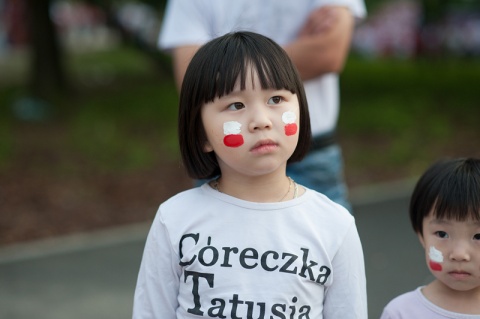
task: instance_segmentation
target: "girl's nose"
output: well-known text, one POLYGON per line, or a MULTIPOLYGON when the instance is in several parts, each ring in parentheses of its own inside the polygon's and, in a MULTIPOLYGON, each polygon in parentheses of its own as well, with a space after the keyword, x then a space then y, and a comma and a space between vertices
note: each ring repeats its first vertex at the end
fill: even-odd
POLYGON ((251 119, 249 126, 249 129, 252 131, 267 129, 273 128, 272 127, 272 122, 268 114, 268 112, 259 108, 254 109, 256 110, 252 110, 252 114, 251 119))
POLYGON ((468 248, 468 244, 462 242, 458 242, 453 244, 453 246, 449 256, 450 260, 455 261, 468 261, 470 260, 470 256, 468 248))

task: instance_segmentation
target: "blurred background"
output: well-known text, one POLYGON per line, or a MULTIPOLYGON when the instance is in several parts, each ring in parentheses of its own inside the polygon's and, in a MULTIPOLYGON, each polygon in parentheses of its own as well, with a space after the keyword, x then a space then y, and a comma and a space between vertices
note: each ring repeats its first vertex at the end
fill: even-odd
MULTIPOLYGON (((180 164, 176 138, 177 93, 173 83, 169 56, 156 49, 156 42, 166 0, 123 1, 23 0, 0 0, 0 245, 107 227, 151 220, 160 202, 191 185, 180 164)), ((339 122, 339 133, 346 163, 346 178, 351 189, 378 183, 415 178, 435 159, 456 156, 480 156, 480 89, 480 1, 468 0, 378 1, 366 0, 369 17, 357 27, 349 60, 341 77, 341 112, 339 122)))
MULTIPOLYGON (((75 280, 75 287, 84 287, 85 298, 64 307, 71 319, 74 312, 82 319, 90 315, 66 307, 74 305, 83 310, 103 302, 107 312, 117 307, 129 314, 131 297, 147 227, 140 227, 140 237, 131 235, 131 225, 149 225, 160 202, 192 185, 180 163, 177 142, 176 122, 178 97, 173 81, 169 57, 155 47, 165 4, 164 0, 125 1, 21 0, 0 0, 0 250, 11 254, 20 244, 58 238, 63 242, 96 242, 98 237, 91 235, 95 230, 116 229, 116 234, 136 237, 133 247, 119 246, 105 253, 92 251, 86 255, 59 255, 46 264, 47 259, 34 259, 19 265, 0 257, 0 299, 10 306, 9 318, 29 318, 13 315, 28 301, 40 305, 39 297, 47 284, 55 298, 62 296, 65 282, 75 280), (93 300, 93 291, 104 292, 79 275, 94 269, 103 270, 89 280, 105 281, 106 291, 114 290, 124 280, 123 300, 115 294, 93 300), (105 261, 128 268, 128 275, 113 273, 105 261), (38 281, 43 284, 36 292, 27 285, 38 281), (76 265, 84 270, 72 273, 68 267, 76 265), (44 279, 26 277, 26 273, 37 274, 44 279), (24 291, 28 291, 30 299, 25 299, 24 291), (84 237, 63 237, 77 234, 84 237)), ((364 245, 370 289, 373 314, 377 316, 389 298, 421 284, 428 276, 420 248, 407 220, 408 192, 399 200, 373 207, 356 195, 364 194, 377 199, 385 198, 386 185, 409 185, 435 160, 446 157, 480 156, 480 0, 366 0, 369 17, 356 28, 351 53, 341 77, 341 109, 338 132, 344 153, 347 182, 356 201, 358 226, 364 245), (402 257, 399 273, 392 277, 392 259, 402 257), (386 240, 396 238, 395 244, 386 240)))

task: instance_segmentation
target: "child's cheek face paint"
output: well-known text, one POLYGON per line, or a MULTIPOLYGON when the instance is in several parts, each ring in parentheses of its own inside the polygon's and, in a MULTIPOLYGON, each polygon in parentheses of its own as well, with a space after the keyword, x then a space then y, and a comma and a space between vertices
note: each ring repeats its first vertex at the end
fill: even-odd
POLYGON ((429 264, 430 268, 434 271, 441 271, 442 269, 442 265, 439 263, 435 263, 437 262, 430 261, 429 264))
POLYGON ((224 140, 224 145, 228 147, 234 147, 232 148, 238 147, 244 144, 244 140, 242 135, 240 134, 241 132, 241 125, 239 122, 233 121, 229 121, 231 122, 225 122, 223 126, 224 134, 225 136, 223 142, 224 140))
POLYGON ((443 261, 443 254, 433 246, 431 246, 429 250, 429 256, 430 260, 429 263, 430 268, 434 271, 440 271, 442 270, 442 266, 441 264, 443 261))
POLYGON ((282 114, 282 120, 285 124, 285 128, 284 126, 286 136, 290 136, 293 135, 297 133, 298 127, 296 123, 295 124, 296 118, 296 114, 290 111, 288 111, 282 114))

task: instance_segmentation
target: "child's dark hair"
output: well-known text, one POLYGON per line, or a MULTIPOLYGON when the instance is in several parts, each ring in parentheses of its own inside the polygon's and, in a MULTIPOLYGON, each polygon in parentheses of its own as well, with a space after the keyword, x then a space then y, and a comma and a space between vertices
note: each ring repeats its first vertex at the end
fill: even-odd
POLYGON ((423 235, 422 227, 423 219, 432 212, 436 218, 464 221, 470 218, 474 220, 480 220, 480 160, 472 158, 458 158, 460 159, 442 160, 432 165, 421 177, 417 183, 411 198, 409 212, 412 225, 415 232, 423 235))
POLYGON ((262 89, 285 89, 297 95, 299 103, 299 116, 300 120, 298 145, 287 163, 301 160, 307 152, 310 146, 311 133, 308 107, 302 82, 295 67, 283 49, 269 38, 252 32, 236 32, 230 33, 210 41, 201 47, 193 57, 186 71, 180 94, 178 127, 180 149, 184 165, 190 177, 197 179, 212 178, 220 174, 219 166, 214 152, 205 152, 204 147, 207 140, 201 117, 201 109, 203 105, 232 92, 237 81, 240 80, 241 89, 244 90, 248 72, 251 68, 257 72, 262 89))

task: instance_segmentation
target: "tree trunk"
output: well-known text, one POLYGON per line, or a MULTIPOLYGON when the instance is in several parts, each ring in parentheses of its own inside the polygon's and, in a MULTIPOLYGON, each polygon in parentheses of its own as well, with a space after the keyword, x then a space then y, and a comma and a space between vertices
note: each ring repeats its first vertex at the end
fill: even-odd
POLYGON ((58 94, 65 93, 69 87, 66 76, 63 61, 64 55, 58 40, 57 31, 50 17, 50 10, 51 0, 27 0, 27 14, 30 31, 31 59, 29 85, 30 91, 33 96, 43 98, 48 98, 58 94))

